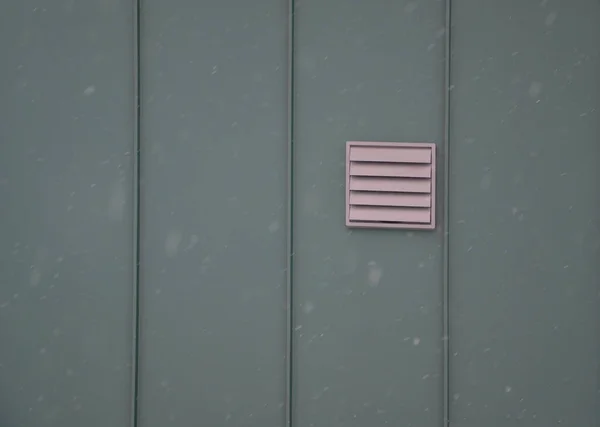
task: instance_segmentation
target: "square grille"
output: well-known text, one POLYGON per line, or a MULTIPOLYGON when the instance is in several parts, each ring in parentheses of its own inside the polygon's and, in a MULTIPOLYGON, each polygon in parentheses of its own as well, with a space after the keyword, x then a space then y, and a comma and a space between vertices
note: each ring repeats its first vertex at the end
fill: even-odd
POLYGON ((421 229, 435 229, 435 143, 367 142, 347 142, 346 159, 346 223, 347 227, 421 229))

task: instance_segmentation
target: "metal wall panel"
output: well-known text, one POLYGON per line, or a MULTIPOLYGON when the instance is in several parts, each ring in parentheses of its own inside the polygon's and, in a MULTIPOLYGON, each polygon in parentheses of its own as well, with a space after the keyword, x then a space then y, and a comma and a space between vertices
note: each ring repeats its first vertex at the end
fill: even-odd
POLYGON ((0 74, 0 426, 126 427, 129 423, 131 336, 131 171, 133 89, 131 63, 131 3, 126 1, 40 2, 25 0, 5 0, 0 17, 2 65, 0 74))
POLYGON ((442 421, 442 231, 350 230, 345 227, 344 207, 345 141, 352 140, 442 142, 443 132, 444 38, 444 3, 434 0, 410 1, 305 0, 297 2, 295 18, 295 99, 294 288, 295 314, 294 375, 295 427, 388 425, 439 426, 442 421))
MULTIPOLYGON (((287 200, 293 196, 293 426, 443 425, 443 204, 435 231, 349 230, 344 225, 344 173, 346 140, 438 142, 438 182, 443 185, 444 3, 436 0, 385 2, 303 0, 296 2, 293 94, 294 148, 293 195, 286 191, 287 167, 287 2, 276 0, 147 1, 142 2, 141 311, 139 427, 187 424, 280 426, 285 424, 286 257, 287 200)), ((560 425, 595 426, 600 422, 600 265, 599 193, 600 5, 593 0, 525 2, 453 0, 450 162, 450 419, 454 426, 560 425)), ((133 233, 133 24, 131 2, 116 0, 42 7, 31 1, 7 1, 0 16, 0 47, 5 65, 0 72, 0 376, 1 426, 130 426, 133 233)))
POLYGON ((286 4, 278 0, 249 1, 244 0, 177 1, 144 0, 141 23, 142 49, 142 196, 140 396, 140 426, 201 425, 280 426, 284 421, 285 348, 286 180, 286 4))
POLYGON ((600 207, 600 143, 600 4, 596 0, 534 1, 457 0, 453 2, 453 37, 450 230, 451 342, 453 356, 451 363, 452 424, 458 426, 597 426, 599 421, 600 299, 599 229, 600 207))

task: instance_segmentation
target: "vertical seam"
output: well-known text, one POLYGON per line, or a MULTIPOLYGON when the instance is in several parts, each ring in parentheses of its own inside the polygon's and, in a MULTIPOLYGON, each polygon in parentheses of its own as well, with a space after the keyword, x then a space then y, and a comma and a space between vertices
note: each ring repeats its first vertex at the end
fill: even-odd
POLYGON ((450 128, 450 107, 451 83, 451 0, 445 0, 445 59, 444 82, 444 139, 443 143, 444 151, 444 208, 443 231, 443 250, 444 254, 443 267, 443 381, 443 426, 450 427, 450 312, 450 306, 449 302, 450 288, 450 252, 449 241, 450 237, 449 228, 450 221, 449 208, 450 197, 449 193, 450 187, 450 154, 449 150, 450 128))
POLYGON ((133 260, 132 273, 132 333, 131 376, 130 427, 137 427, 138 421, 139 363, 139 320, 140 256, 140 136, 141 132, 140 123, 141 112, 140 93, 141 86, 140 81, 140 0, 133 0, 133 83, 133 162, 132 215, 133 219, 132 246, 132 256, 133 260))
POLYGON ((286 263, 286 319, 285 380, 285 392, 286 396, 285 409, 285 423, 287 427, 291 427, 293 422, 293 315, 293 231, 294 161, 293 121, 294 117, 294 9, 294 0, 288 0, 287 64, 287 195, 287 230, 286 252, 287 256, 286 263))

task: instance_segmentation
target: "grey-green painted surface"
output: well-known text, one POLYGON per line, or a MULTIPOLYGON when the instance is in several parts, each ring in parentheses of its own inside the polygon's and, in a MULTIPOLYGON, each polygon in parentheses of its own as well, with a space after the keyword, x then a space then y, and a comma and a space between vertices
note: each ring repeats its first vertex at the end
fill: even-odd
POLYGON ((600 2, 593 0, 526 2, 519 1, 457 0, 453 11, 453 69, 450 202, 451 308, 451 343, 453 355, 451 367, 452 421, 458 426, 597 426, 600 421, 599 379, 600 345, 600 120, 600 2))
MULTIPOLYGON (((287 198, 294 200, 293 427, 398 425, 421 427, 443 426, 443 204, 439 204, 437 231, 348 230, 344 226, 344 142, 350 140, 431 141, 439 144, 439 167, 444 163, 444 1, 297 0, 294 52, 294 194, 287 193, 287 2, 279 0, 142 1, 141 32, 141 324, 138 427, 174 425, 285 426, 287 198)), ((600 4, 595 0, 545 1, 453 0, 450 160, 450 424, 463 427, 522 425, 596 427, 600 421, 600 229, 600 168, 600 4)), ((119 0, 40 5, 28 0, 7 0, 0 8, 0 334, 0 426, 130 427, 131 404, 133 181, 133 3, 119 0)), ((442 202, 444 169, 440 167, 438 202, 442 202)))
POLYGON ((431 141, 441 143, 443 134, 444 4, 435 0, 417 2, 306 0, 299 3, 296 10, 295 71, 295 162, 294 287, 296 316, 294 388, 296 405, 294 418, 297 426, 383 426, 387 425, 440 426, 442 421, 442 314, 442 231, 420 232, 369 230, 348 230, 344 224, 344 196, 345 140, 431 141))
POLYGON ((2 58, 0 69, 0 425, 7 427, 65 426, 124 427, 129 424, 131 321, 131 145, 132 139, 131 6, 126 1, 40 2, 25 0, 5 0, 0 7, 0 51, 2 58))
POLYGON ((142 142, 144 149, 142 156, 141 360, 140 419, 142 426, 195 425, 282 426, 284 421, 285 288, 286 92, 286 4, 278 0, 178 1, 147 0, 142 5, 142 142))

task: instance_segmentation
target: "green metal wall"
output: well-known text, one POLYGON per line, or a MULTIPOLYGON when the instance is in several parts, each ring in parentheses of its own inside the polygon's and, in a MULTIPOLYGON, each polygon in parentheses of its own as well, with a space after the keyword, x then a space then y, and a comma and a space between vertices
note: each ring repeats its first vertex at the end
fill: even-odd
POLYGON ((600 262, 600 190, 600 120, 600 2, 581 0, 568 2, 476 1, 454 1, 451 115, 450 243, 451 361, 451 419, 461 426, 552 425, 592 426, 600 423, 600 262))
POLYGON ((597 426, 600 421, 600 194, 598 190, 600 151, 600 4, 595 0, 462 0, 442 1, 276 0, 70 1, 41 5, 29 0, 7 0, 0 7, 0 260, 0 426, 95 426, 134 427, 208 425, 317 427, 322 426, 597 426), (432 232, 347 229, 344 225, 344 145, 347 140, 428 141, 438 145, 438 228, 432 232))
POLYGON ((58 426, 121 427, 129 424, 131 386, 132 258, 132 143, 133 139, 132 54, 132 7, 126 1, 50 2, 42 3, 30 0, 6 0, 0 6, 0 248, 0 426, 58 426))
POLYGON ((149 0, 143 3, 141 27, 142 108, 141 269, 140 426, 154 426, 199 424, 208 425, 282 426, 285 383, 285 313, 286 207, 286 5, 278 0, 245 1, 219 0, 201 2, 149 0))
POLYGON ((434 0, 411 2, 313 1, 298 2, 295 16, 294 135, 294 291, 295 333, 293 390, 295 399, 294 426, 374 426, 395 425, 438 426, 442 423, 443 355, 442 283, 443 241, 442 226, 433 232, 413 232, 382 230, 349 230, 344 226, 345 140, 435 141, 443 153, 444 119, 444 3, 434 0))

